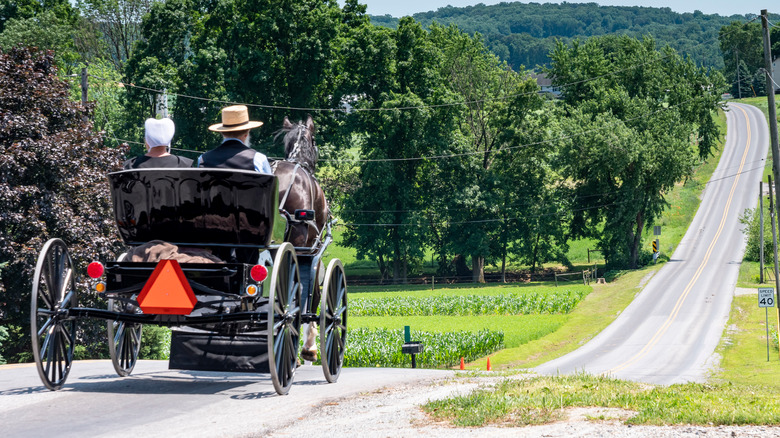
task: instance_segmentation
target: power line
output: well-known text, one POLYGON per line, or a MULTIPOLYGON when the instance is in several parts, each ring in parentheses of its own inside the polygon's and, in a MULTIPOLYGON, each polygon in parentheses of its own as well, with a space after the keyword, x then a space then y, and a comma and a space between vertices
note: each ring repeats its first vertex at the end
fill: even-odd
MULTIPOLYGON (((536 219, 552 216, 560 216, 566 214, 587 211, 602 208, 625 204, 639 199, 641 197, 634 197, 599 205, 565 210, 557 210, 551 213, 518 216, 510 218, 502 218, 446 222, 438 223, 443 226, 486 223, 505 222, 513 222, 521 220, 536 219)), ((384 223, 338 223, 337 226, 354 227, 428 227, 430 223, 417 222, 417 223, 400 224, 384 223)), ((761 165, 732 174, 709 180, 703 184, 706 185, 728 179, 756 170, 763 169, 766 165, 761 165)), ((414 212, 425 213, 425 210, 411 210, 407 212, 414 212)), ((608 192, 602 195, 618 193, 616 192, 608 192)), ((599 195, 587 195, 584 197, 595 196, 601 196, 599 195)), ((766 161, 764 160, 758 160, 757 162, 766 161)))

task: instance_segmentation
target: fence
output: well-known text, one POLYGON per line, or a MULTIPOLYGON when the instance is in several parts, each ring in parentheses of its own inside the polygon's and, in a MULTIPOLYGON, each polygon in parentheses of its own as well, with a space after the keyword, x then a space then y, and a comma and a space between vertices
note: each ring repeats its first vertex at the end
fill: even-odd
POLYGON ((563 281, 579 281, 566 278, 569 277, 581 277, 582 281, 584 285, 589 285, 591 281, 596 281, 598 278, 598 267, 594 264, 592 269, 589 269, 578 272, 566 273, 555 273, 555 285, 558 286, 559 277, 563 281))

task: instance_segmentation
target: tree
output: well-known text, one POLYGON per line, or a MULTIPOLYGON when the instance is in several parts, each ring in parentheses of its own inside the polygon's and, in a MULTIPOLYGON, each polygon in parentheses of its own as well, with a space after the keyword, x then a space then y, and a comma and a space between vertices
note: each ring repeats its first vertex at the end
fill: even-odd
POLYGON ((422 157, 437 155, 450 147, 455 129, 451 110, 427 107, 432 103, 445 103, 450 101, 437 67, 441 61, 441 52, 427 33, 414 20, 404 19, 395 32, 363 26, 365 36, 346 46, 345 64, 358 63, 361 56, 365 65, 341 85, 345 93, 358 96, 357 108, 374 110, 357 112, 352 117, 351 125, 361 136, 361 158, 369 160, 360 164, 360 184, 346 200, 342 214, 347 222, 362 224, 348 229, 345 242, 359 250, 359 254, 376 259, 384 278, 392 275, 394 282, 405 282, 411 266, 422 258, 428 225, 421 212, 430 206, 430 173, 433 165, 422 157))
MULTIPOLYGON (((741 96, 764 95, 765 81, 763 71, 764 64, 762 34, 760 20, 747 23, 733 22, 719 30, 719 42, 725 66, 724 75, 733 83, 732 94, 737 96, 741 90, 741 96), (733 90, 739 91, 735 94, 733 90), (740 82, 737 86, 738 78, 740 82), (764 85, 760 85, 763 81, 764 85)), ((780 38, 780 29, 771 28, 770 40, 777 42, 780 38)), ((771 50, 773 58, 780 56, 780 44, 774 44, 771 50)))
POLYGON ((4 26, 4 30, 0 35, 0 49, 9 49, 18 45, 40 48, 42 50, 52 50, 58 54, 58 63, 66 65, 73 62, 78 58, 73 41, 73 28, 68 22, 57 16, 54 11, 46 11, 29 18, 10 19, 4 26))
MULTIPOLYGON (((125 70, 128 81, 143 87, 205 98, 199 99, 180 97, 172 105, 173 118, 177 123, 177 137, 186 139, 188 149, 204 150, 212 147, 218 138, 204 128, 219 119, 219 110, 229 102, 240 102, 255 105, 250 109, 252 116, 266 123, 252 135, 262 140, 255 142, 273 154, 281 154, 281 148, 273 146, 269 139, 280 127, 284 117, 303 118, 307 113, 286 108, 329 108, 339 105, 338 96, 333 95, 335 49, 342 27, 347 25, 335 0, 308 0, 293 2, 278 0, 213 2, 208 0, 172 0, 164 3, 155 3, 142 25, 142 39, 127 63, 125 70)), ((128 130, 152 114, 154 91, 136 89, 128 93, 128 130)), ((355 17, 354 2, 349 2, 350 10, 355 17)))
MULTIPOLYGON (((49 238, 59 237, 68 244, 78 273, 83 272, 88 262, 107 258, 116 249, 117 239, 105 174, 118 168, 121 162, 122 148, 104 148, 100 135, 94 132, 90 120, 93 108, 70 100, 69 86, 57 78, 53 54, 44 52, 35 52, 22 48, 15 48, 0 56, 0 268, 0 287, 2 323, 9 329, 10 339, 3 343, 4 355, 11 362, 29 360, 29 319, 31 282, 39 250, 49 238)), ((94 341, 99 339, 104 346, 105 324, 87 324, 76 336, 90 348, 96 348, 94 341)), ((79 286, 83 291, 87 287, 84 276, 79 275, 79 286)), ((82 297, 82 304, 94 304, 94 297, 82 297)))
POLYGON ((122 71, 124 63, 130 56, 135 42, 141 38, 141 20, 150 10, 153 0, 78 0, 77 6, 87 21, 93 24, 103 37, 108 49, 108 58, 118 71, 122 71))
MULTIPOLYGON (((517 209, 506 208, 520 198, 530 204, 544 189, 544 164, 532 159, 543 157, 540 148, 522 149, 515 147, 535 137, 531 116, 533 111, 541 108, 542 101, 538 96, 536 82, 510 69, 486 48, 480 36, 471 37, 453 26, 449 27, 431 26, 431 33, 436 45, 443 48, 444 58, 441 69, 447 88, 464 105, 459 106, 460 133, 465 141, 464 155, 440 165, 460 168, 448 173, 449 190, 453 195, 435 198, 431 202, 437 210, 448 209, 450 225, 446 229, 447 247, 456 254, 470 255, 472 262, 473 281, 484 282, 484 261, 499 258, 504 272, 510 243, 516 240, 529 238, 530 229, 523 227, 525 221, 518 219, 517 209)), ((533 210, 532 205, 526 205, 527 210, 533 210)))
POLYGON ((653 223, 666 206, 665 195, 676 183, 689 175, 697 159, 706 159, 717 141, 718 131, 712 119, 713 111, 719 107, 720 93, 724 87, 722 76, 716 73, 710 75, 669 48, 658 51, 652 38, 640 40, 627 37, 590 38, 583 43, 576 41, 569 46, 559 43, 552 55, 553 63, 549 71, 555 84, 562 87, 566 115, 562 128, 562 138, 557 165, 574 200, 571 227, 572 237, 596 237, 607 262, 612 266, 637 267, 642 231, 653 223))

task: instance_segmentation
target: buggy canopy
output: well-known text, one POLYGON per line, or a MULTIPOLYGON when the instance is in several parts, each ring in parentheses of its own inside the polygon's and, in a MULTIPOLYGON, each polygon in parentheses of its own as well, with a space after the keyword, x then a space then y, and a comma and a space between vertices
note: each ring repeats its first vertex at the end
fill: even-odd
POLYGON ((116 223, 121 237, 127 245, 138 245, 154 240, 161 240, 179 245, 204 246, 263 247, 283 243, 286 221, 278 212, 278 200, 277 179, 274 175, 242 170, 194 168, 127 169, 108 174, 116 223))

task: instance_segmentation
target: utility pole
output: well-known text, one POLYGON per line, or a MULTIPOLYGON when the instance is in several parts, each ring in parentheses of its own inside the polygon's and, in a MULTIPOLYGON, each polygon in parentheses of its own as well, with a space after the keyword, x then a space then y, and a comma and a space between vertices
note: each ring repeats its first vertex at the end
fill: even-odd
POLYGON ((740 71, 739 64, 738 51, 738 47, 735 46, 736 64, 737 76, 738 94, 738 98, 741 99, 741 86, 740 71))
MULTIPOLYGON (((767 86, 768 110, 770 133, 770 145, 772 152, 774 181, 780 181, 780 148, 778 144, 777 118, 776 114, 774 86, 772 82, 771 48, 770 35, 768 25, 768 11, 765 9, 761 11, 763 34, 766 82, 767 86)), ((775 208, 780 207, 780 190, 776 190, 775 208)))
MULTIPOLYGON (((777 207, 773 205, 773 188, 771 176, 769 176, 770 210, 770 220, 772 225, 773 247, 774 268, 775 284, 775 289, 776 297, 780 297, 780 277, 778 277, 778 245, 776 223, 777 216, 775 208, 777 207)), ((777 319, 778 327, 780 327, 780 303, 777 307, 777 319)), ((778 341, 780 341, 780 333, 778 333, 778 341)))
POLYGON ((763 284, 764 282, 764 223, 763 200, 763 181, 759 181, 760 194, 759 198, 760 204, 759 210, 760 218, 760 228, 759 232, 760 252, 760 283, 763 284))
POLYGON ((86 104, 88 97, 88 74, 86 66, 81 69, 81 98, 82 104, 86 104))
MULTIPOLYGON (((775 181, 780 181, 780 148, 778 145, 778 136, 774 86, 772 82, 771 47, 770 36, 768 24, 768 11, 765 9, 761 11, 765 65, 766 84, 768 103, 768 109, 770 132, 770 145, 772 150, 773 170, 775 181)), ((773 232, 773 238, 775 242, 774 256, 775 260, 774 266, 775 268, 776 298, 780 300, 780 278, 778 278, 777 243, 777 237, 774 231, 776 222, 778 215, 776 210, 773 209, 771 217, 773 232)), ((780 189, 775 192, 775 209, 780 208, 780 189)), ((780 302, 777 307, 778 317, 778 324, 780 328, 780 302)), ((770 183, 770 194, 772 188, 770 183)))

